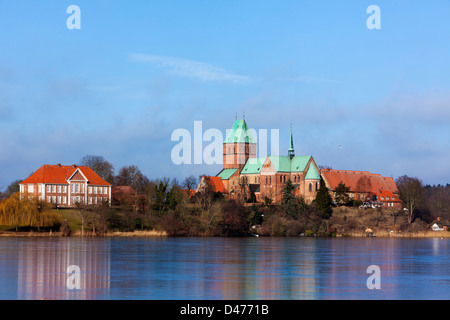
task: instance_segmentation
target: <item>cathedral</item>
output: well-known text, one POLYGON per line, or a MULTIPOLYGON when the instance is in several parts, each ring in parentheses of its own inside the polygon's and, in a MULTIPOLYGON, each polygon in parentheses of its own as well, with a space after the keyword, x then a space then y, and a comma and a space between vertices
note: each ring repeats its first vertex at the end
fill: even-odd
POLYGON ((256 153, 257 144, 248 127, 245 119, 237 119, 228 133, 223 143, 223 169, 215 176, 203 176, 197 188, 196 192, 202 191, 208 185, 212 191, 221 193, 230 199, 241 199, 252 202, 265 202, 280 203, 282 198, 282 191, 289 178, 293 184, 295 196, 304 198, 306 203, 310 203, 315 199, 322 180, 328 189, 332 198, 336 198, 336 189, 341 183, 349 188, 349 198, 364 203, 368 203, 372 206, 394 208, 398 209, 402 207, 398 194, 398 190, 393 177, 385 177, 365 171, 340 170, 326 169, 320 170, 314 159, 311 155, 296 156, 293 142, 292 127, 291 130, 289 147, 285 156, 271 155, 264 158, 258 158, 256 153))
POLYGON ((223 168, 216 177, 204 177, 200 183, 199 189, 207 183, 215 190, 225 190, 230 199, 236 199, 241 198, 247 200, 252 199, 256 202, 270 201, 276 203, 281 201, 283 189, 289 178, 295 187, 295 195, 303 197, 308 204, 315 199, 321 178, 319 169, 312 156, 296 156, 293 145, 293 138, 291 129, 290 144, 287 156, 268 156, 262 159, 256 156, 257 145, 244 119, 237 119, 228 133, 223 144, 223 168))

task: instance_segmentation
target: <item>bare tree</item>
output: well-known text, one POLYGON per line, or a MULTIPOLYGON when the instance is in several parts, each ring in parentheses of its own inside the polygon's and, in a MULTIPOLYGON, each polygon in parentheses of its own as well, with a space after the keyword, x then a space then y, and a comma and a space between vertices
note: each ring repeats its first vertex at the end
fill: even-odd
POLYGON ((416 216, 416 211, 417 207, 425 202, 425 190, 422 183, 418 178, 413 178, 405 175, 398 178, 396 182, 399 192, 399 196, 405 206, 407 210, 409 225, 413 222, 416 216))
POLYGON ((107 161, 101 156, 90 155, 86 155, 81 159, 80 164, 80 165, 89 167, 103 179, 109 183, 113 183, 114 177, 114 168, 112 164, 107 161))
POLYGON ((193 175, 189 175, 191 176, 186 177, 183 182, 181 186, 188 190, 188 194, 190 195, 190 191, 196 189, 198 182, 197 184, 197 180, 193 175))
POLYGON ((130 186, 138 193, 143 193, 146 189, 146 188, 150 181, 146 176, 142 174, 142 173, 137 166, 132 165, 130 166, 125 166, 121 168, 115 179, 115 185, 122 186, 130 186))
POLYGON ((363 199, 360 199, 364 202, 367 201, 367 198, 372 187, 370 179, 366 176, 363 176, 359 178, 356 184, 356 190, 361 195, 363 199))
POLYGON ((23 181, 19 179, 12 182, 10 184, 7 188, 5 193, 7 197, 9 197, 18 192, 19 192, 20 188, 19 183, 23 181))

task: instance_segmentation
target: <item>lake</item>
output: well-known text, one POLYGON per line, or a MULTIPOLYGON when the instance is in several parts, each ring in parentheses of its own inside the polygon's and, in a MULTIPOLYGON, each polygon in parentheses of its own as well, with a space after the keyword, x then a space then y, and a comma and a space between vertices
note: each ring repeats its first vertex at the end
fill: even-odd
POLYGON ((201 238, 0 238, 0 299, 42 299, 185 300, 256 300, 275 299, 279 300, 364 299, 450 299, 450 239, 430 238, 426 239, 380 238, 201 238), (367 279, 373 275, 366 270, 371 264, 379 267, 379 289, 368 289, 367 279), (72 281, 77 274, 67 272, 70 265, 79 267, 78 288, 68 288, 68 280, 72 281))

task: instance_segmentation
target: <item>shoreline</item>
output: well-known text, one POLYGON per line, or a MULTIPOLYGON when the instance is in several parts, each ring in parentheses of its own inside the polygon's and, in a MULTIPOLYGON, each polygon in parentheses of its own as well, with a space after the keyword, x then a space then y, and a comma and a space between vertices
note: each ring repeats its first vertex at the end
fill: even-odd
MULTIPOLYGON (((122 238, 145 237, 152 238, 171 237, 164 231, 151 231, 109 232, 105 234, 98 235, 87 232, 83 235, 79 232, 75 232, 69 236, 63 236, 61 232, 44 232, 28 231, 30 232, 0 231, 0 237, 15 237, 22 238, 27 237, 31 238, 36 237, 68 238, 72 237, 80 238, 84 237, 89 238, 100 237, 115 238, 113 237, 122 238)), ((374 238, 450 238, 450 232, 446 231, 421 231, 417 232, 397 232, 393 233, 387 232, 380 232, 374 233, 374 238)), ((365 232, 354 231, 346 234, 336 234, 336 238, 367 238, 365 232)), ((300 237, 298 238, 333 238, 335 237, 322 237, 316 236, 300 237)), ((260 236, 269 238, 272 236, 260 236)), ((247 236, 252 238, 252 235, 247 236)), ((204 237, 210 237, 209 235, 204 237)))

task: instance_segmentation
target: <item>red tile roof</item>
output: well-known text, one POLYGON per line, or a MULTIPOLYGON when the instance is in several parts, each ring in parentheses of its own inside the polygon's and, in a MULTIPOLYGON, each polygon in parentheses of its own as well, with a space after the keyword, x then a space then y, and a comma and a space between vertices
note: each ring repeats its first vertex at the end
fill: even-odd
POLYGON ((336 170, 330 169, 321 169, 321 174, 329 186, 333 191, 342 181, 353 192, 361 192, 372 193, 380 196, 383 192, 391 195, 398 193, 398 190, 394 180, 392 177, 383 177, 379 174, 375 174, 365 171, 336 170), (369 187, 365 190, 361 190, 361 184, 360 179, 366 179, 366 186, 369 187))
POLYGON ((203 176, 205 182, 210 186, 212 191, 215 192, 220 192, 224 194, 228 193, 220 177, 207 176, 203 176))
POLYGON ((78 166, 74 165, 70 166, 63 166, 59 164, 57 165, 45 165, 41 166, 38 170, 29 176, 28 178, 21 182, 21 184, 34 184, 38 183, 57 184, 68 184, 67 180, 72 177, 76 171, 81 172, 88 181, 90 185, 110 186, 110 184, 104 180, 98 175, 89 167, 85 166, 78 166))

